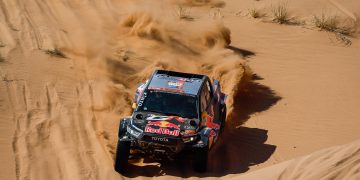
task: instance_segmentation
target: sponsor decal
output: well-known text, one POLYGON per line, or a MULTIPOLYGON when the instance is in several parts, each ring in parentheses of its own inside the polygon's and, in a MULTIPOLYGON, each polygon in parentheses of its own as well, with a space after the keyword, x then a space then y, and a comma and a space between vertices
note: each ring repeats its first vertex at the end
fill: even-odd
POLYGON ((194 126, 188 125, 184 125, 183 128, 187 130, 195 130, 196 128, 194 126))
POLYGON ((141 84, 137 89, 135 93, 135 99, 137 103, 139 101, 141 96, 142 96, 142 94, 145 89, 145 83, 143 84, 141 84))
POLYGON ((209 136, 209 137, 213 137, 216 136, 216 132, 213 130, 211 130, 209 136))
POLYGON ((187 135, 191 135, 196 134, 196 131, 194 130, 185 130, 185 134, 187 135))
POLYGON ((143 92, 143 95, 138 102, 138 105, 139 107, 142 106, 144 101, 147 96, 147 95, 146 91, 144 94, 143 92))
POLYGON ((159 116, 153 115, 151 114, 150 116, 146 118, 146 120, 153 121, 164 121, 169 119, 169 117, 167 116, 159 116))
POLYGON ((211 112, 212 113, 210 113, 206 111, 203 112, 202 115, 203 122, 205 122, 205 125, 210 128, 215 129, 220 129, 220 125, 216 123, 213 122, 214 118, 214 112, 213 108, 214 108, 212 104, 210 108, 211 112))
POLYGON ((166 121, 149 121, 147 125, 148 126, 155 126, 163 128, 171 128, 175 129, 180 130, 180 126, 166 121))
POLYGON ((169 120, 167 121, 174 120, 175 120, 182 123, 183 122, 186 120, 188 120, 188 118, 184 118, 177 116, 161 116, 150 114, 148 118, 147 116, 147 120, 154 121, 164 121, 169 120))
POLYGON ((184 78, 175 78, 179 81, 184 81, 182 82, 189 81, 188 79, 184 78))
POLYGON ((172 81, 168 81, 168 86, 171 88, 175 88, 182 89, 184 85, 184 82, 182 81, 174 82, 172 81))
POLYGON ((203 120, 204 121, 206 126, 213 129, 219 129, 220 127, 220 125, 213 122, 213 118, 214 120, 213 116, 210 115, 205 111, 202 116, 203 120))
POLYGON ((156 137, 152 137, 151 139, 157 141, 166 142, 170 141, 166 138, 156 137))
POLYGON ((184 118, 176 116, 171 116, 170 115, 169 120, 173 119, 177 120, 177 121, 182 123, 186 120, 188 120, 188 118, 184 118))
POLYGON ((220 129, 220 125, 212 122, 211 121, 207 121, 206 123, 206 127, 207 126, 213 129, 220 129))
POLYGON ((188 118, 184 118, 177 116, 160 116, 151 114, 150 116, 146 118, 146 120, 153 121, 168 121, 175 120, 182 123, 186 120, 188 120, 188 118))
POLYGON ((184 93, 184 90, 180 89, 166 88, 153 87, 149 87, 148 89, 153 90, 168 91, 169 92, 184 93))
POLYGON ((174 136, 178 136, 180 132, 179 130, 172 130, 165 128, 160 128, 156 129, 149 126, 146 126, 145 128, 145 132, 159 134, 170 135, 174 136))

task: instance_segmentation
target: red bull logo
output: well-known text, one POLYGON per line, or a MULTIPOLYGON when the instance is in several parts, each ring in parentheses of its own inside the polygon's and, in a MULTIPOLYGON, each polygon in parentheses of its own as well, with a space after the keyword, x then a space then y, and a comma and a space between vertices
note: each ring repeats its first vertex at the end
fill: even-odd
POLYGON ((169 80, 168 85, 170 88, 175 88, 182 89, 184 84, 185 83, 180 81, 178 82, 174 82, 170 81, 169 80))
POLYGON ((146 125, 149 126, 155 126, 163 128, 171 128, 175 129, 180 130, 180 129, 179 125, 174 124, 166 121, 151 121, 146 125))
POLYGON ((150 121, 145 128, 145 132, 159 134, 170 135, 174 136, 178 136, 180 132, 180 128, 179 126, 172 123, 170 123, 166 121, 150 121), (152 126, 161 127, 157 129, 152 127, 152 126), (176 129, 174 130, 169 130, 171 129, 176 129))
POLYGON ((162 128, 156 129, 149 126, 146 126, 145 128, 145 132, 159 134, 170 135, 174 136, 178 136, 180 132, 179 130, 175 130, 171 131, 171 130, 166 128, 162 128))

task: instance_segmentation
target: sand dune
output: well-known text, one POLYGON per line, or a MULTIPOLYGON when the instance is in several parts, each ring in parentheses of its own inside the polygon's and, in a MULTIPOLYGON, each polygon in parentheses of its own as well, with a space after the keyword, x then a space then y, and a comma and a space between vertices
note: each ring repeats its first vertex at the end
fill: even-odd
MULTIPOLYGON (((266 14, 274 3, 269 1, 219 1, 215 0, 151 1, 140 0, 102 1, 12 1, 0 0, 0 124, 0 159, 2 163, 0 179, 97 179, 146 178, 159 177, 164 179, 175 178, 243 178, 258 179, 262 177, 280 177, 285 179, 304 178, 315 179, 319 177, 354 178, 358 177, 358 142, 326 150, 295 160, 259 171, 255 170, 324 148, 356 140, 360 138, 357 108, 360 95, 356 90, 360 76, 358 72, 359 42, 356 38, 344 37, 352 43, 345 46, 334 33, 320 32, 309 25, 299 26, 281 25, 269 23, 269 16, 259 21, 248 18, 247 11, 250 7, 262 8, 266 14), (113 170, 113 158, 115 145, 117 141, 117 130, 120 117, 130 115, 133 93, 138 83, 144 81, 156 69, 164 69, 205 74, 220 81, 224 90, 228 95, 228 124, 227 131, 212 151, 209 164, 210 172, 203 174, 193 173, 186 160, 160 164, 147 159, 132 159, 130 171, 123 177, 113 170), (333 168, 333 162, 344 162, 333 168), (249 175, 237 176, 250 171, 249 175), (330 159, 322 165, 323 159, 330 159), (318 171, 311 170, 319 166, 318 171)), ((309 13, 317 13, 321 7, 328 7, 329 11, 339 12, 341 18, 357 18, 355 13, 360 4, 355 1, 316 1, 288 2, 291 15, 307 22, 310 17, 309 13)))
POLYGON ((306 156, 302 157, 289 161, 284 162, 279 164, 238 177, 234 177, 233 179, 260 179, 264 177, 267 179, 359 179, 360 175, 359 171, 360 167, 359 163, 360 159, 360 145, 358 140, 349 144, 333 147, 316 152, 306 156))

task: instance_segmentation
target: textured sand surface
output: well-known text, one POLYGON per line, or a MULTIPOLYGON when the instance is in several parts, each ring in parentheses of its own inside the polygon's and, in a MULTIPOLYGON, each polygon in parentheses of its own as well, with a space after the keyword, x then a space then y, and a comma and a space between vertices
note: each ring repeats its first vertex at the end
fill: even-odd
POLYGON ((272 9, 279 1, 230 0, 226 1, 207 0, 159 1, 150 2, 144 0, 62 1, 20 1, 0 0, 0 160, 1 166, 0 179, 111 179, 134 178, 144 179, 156 177, 164 179, 176 178, 228 178, 263 179, 268 177, 288 179, 354 179, 359 178, 359 161, 360 115, 358 111, 360 95, 360 43, 356 31, 351 37, 318 30, 312 23, 314 14, 336 15, 342 23, 347 24, 355 21, 360 10, 360 3, 355 0, 288 1, 286 5, 292 23, 282 25, 270 22, 272 9), (113 171, 113 159, 120 117, 130 115, 133 94, 137 84, 145 80, 156 69, 163 69, 206 74, 212 78, 219 79, 225 92, 230 96, 227 101, 228 107, 227 131, 212 150, 208 173, 202 174, 194 173, 186 160, 160 164, 147 159, 133 159, 128 173, 122 176, 113 171), (253 7, 264 15, 258 19, 251 18, 248 13, 253 7), (65 57, 54 56, 46 53, 55 48, 60 50, 65 57), (318 150, 341 144, 346 144, 319 151, 318 150))
POLYGON ((256 171, 240 176, 235 176, 231 179, 258 179, 262 177, 266 177, 266 179, 335 179, 360 179, 359 168, 360 170, 360 141, 356 141, 349 144, 333 147, 318 151, 311 154, 275 165, 256 171))

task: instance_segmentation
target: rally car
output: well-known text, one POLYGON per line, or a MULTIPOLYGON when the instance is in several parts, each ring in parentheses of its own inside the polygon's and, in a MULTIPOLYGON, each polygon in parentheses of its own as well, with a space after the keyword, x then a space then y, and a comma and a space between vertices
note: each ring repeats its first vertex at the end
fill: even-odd
POLYGON ((152 74, 151 78, 144 83, 139 85, 136 91, 133 107, 134 111, 131 117, 122 118, 120 122, 118 134, 118 141, 115 162, 115 170, 120 173, 124 172, 127 168, 130 149, 139 152, 154 159, 174 159, 182 152, 189 152, 193 161, 194 171, 203 172, 207 170, 208 152, 213 145, 217 140, 225 125, 226 113, 225 94, 221 92, 220 83, 217 79, 212 84, 208 76, 204 75, 183 73, 171 71, 157 70, 152 74))

